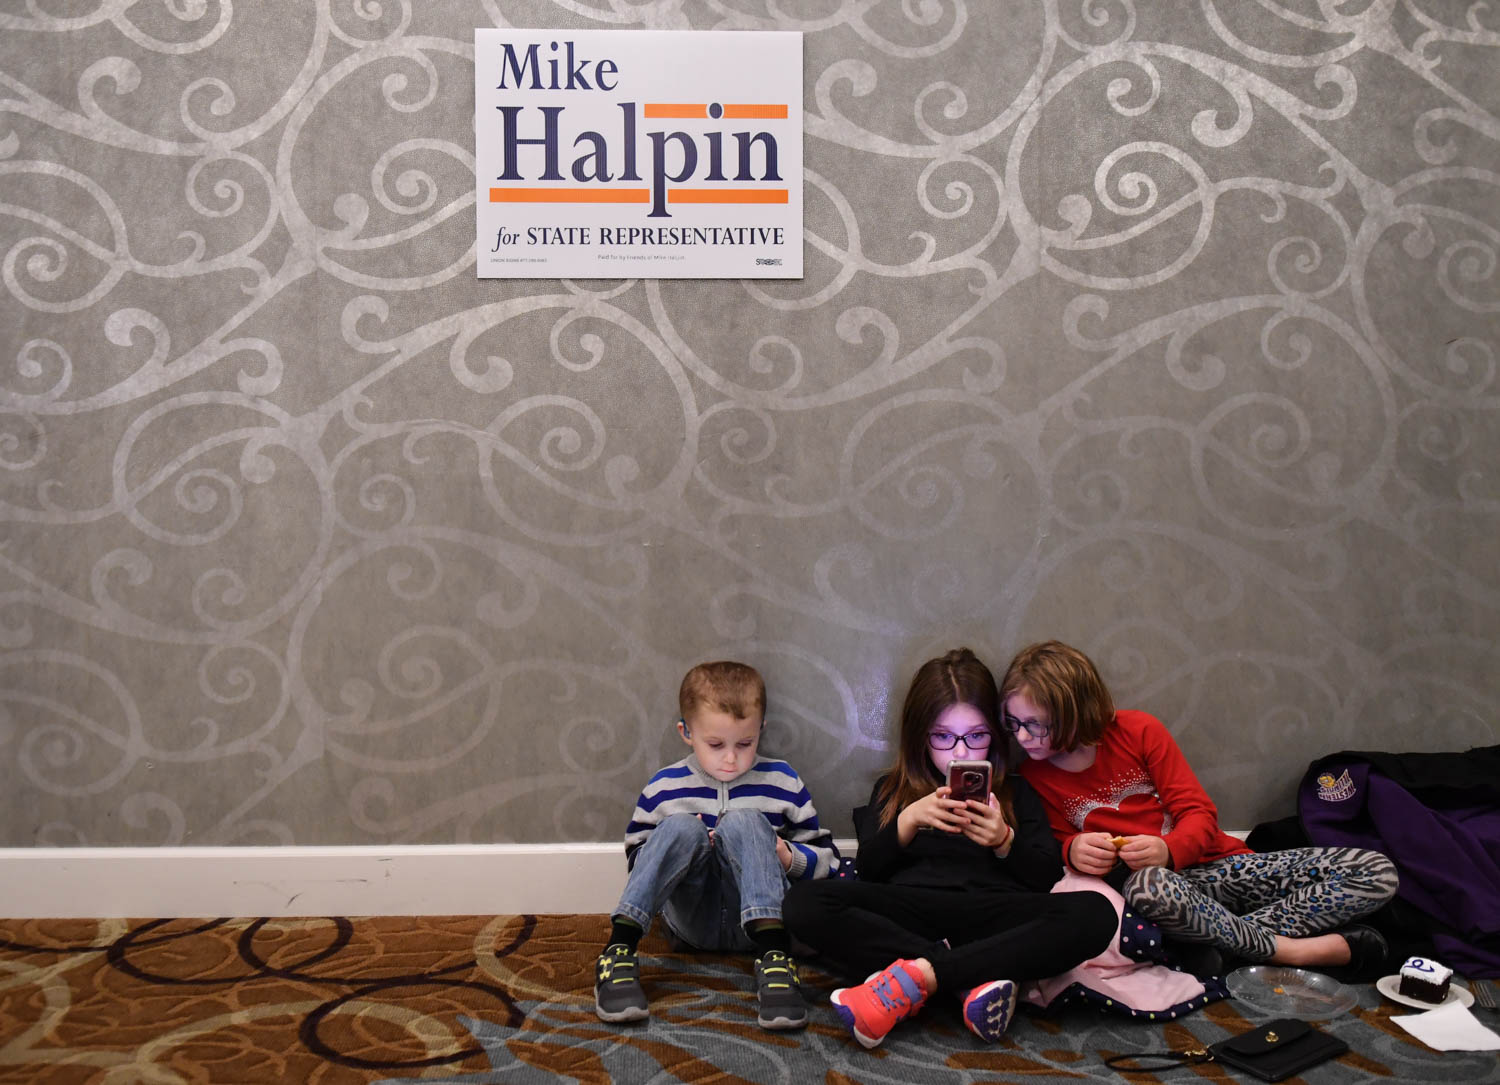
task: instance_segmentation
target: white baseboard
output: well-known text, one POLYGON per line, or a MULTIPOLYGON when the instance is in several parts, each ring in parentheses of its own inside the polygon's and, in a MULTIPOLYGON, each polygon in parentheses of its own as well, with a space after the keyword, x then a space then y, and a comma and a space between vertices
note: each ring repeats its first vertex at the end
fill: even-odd
MULTIPOLYGON (((158 918, 244 916, 251 917, 564 913, 609 914, 618 900, 627 875, 621 843, 600 844, 289 847, 74 848, 0 848, 0 918, 158 918)), ((844 838, 836 842, 843 855, 854 855, 856 842, 844 838)))
MULTIPOLYGON (((609 914, 619 899, 627 875, 621 843, 591 844, 353 847, 0 848, 0 916, 8 918, 154 918, 246 916, 250 917, 563 913, 609 914)), ((853 841, 840 841, 840 851, 852 855, 853 841)))
POLYGON ((626 872, 622 844, 583 844, 366 847, 0 848, 0 917, 252 917, 560 913, 609 913, 619 898, 626 872))

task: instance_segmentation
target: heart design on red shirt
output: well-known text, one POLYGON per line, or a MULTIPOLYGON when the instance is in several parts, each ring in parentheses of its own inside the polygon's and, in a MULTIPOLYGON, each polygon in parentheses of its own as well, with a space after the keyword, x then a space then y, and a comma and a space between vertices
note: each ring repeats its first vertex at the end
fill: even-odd
POLYGON ((1083 831, 1118 831, 1123 829, 1131 835, 1150 835, 1165 836, 1171 830, 1171 818, 1154 792, 1134 792, 1120 797, 1114 805, 1095 801, 1084 820, 1083 831), (1109 811, 1106 817, 1110 825, 1090 824, 1098 811, 1109 811))

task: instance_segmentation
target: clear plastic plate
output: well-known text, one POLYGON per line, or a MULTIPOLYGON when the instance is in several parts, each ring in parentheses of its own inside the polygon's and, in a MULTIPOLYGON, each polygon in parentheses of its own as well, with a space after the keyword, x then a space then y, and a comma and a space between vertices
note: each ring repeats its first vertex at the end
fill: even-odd
POLYGON ((1332 1018, 1346 1012, 1357 1003, 1357 997, 1352 989, 1323 974, 1298 968, 1278 965, 1262 964, 1241 967, 1227 976, 1226 983, 1231 996, 1273 1016, 1286 1016, 1308 1019, 1332 1018))

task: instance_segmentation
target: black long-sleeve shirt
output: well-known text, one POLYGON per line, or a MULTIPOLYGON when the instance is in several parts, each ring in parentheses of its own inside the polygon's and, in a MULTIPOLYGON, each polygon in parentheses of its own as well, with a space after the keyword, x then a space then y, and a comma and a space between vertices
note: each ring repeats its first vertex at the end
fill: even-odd
POLYGON ((1015 837, 1005 858, 959 834, 932 829, 919 829, 908 846, 901 846, 895 817, 883 828, 879 823, 879 794, 885 778, 876 781, 869 804, 853 811, 859 845, 857 861, 859 879, 865 881, 940 889, 989 889, 1005 891, 1047 892, 1063 873, 1061 854, 1039 797, 1022 778, 1010 775, 1016 820, 1015 837))

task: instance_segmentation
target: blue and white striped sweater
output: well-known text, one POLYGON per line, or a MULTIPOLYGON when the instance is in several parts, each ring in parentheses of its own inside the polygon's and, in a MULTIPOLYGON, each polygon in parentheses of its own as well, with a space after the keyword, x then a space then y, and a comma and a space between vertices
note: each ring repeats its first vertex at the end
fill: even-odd
POLYGON ((764 815, 774 831, 792 846, 793 860, 787 876, 794 880, 826 877, 838 866, 840 860, 830 832, 821 827, 810 794, 794 770, 783 760, 760 759, 749 770, 726 784, 704 773, 692 754, 655 772, 640 795, 624 837, 628 864, 632 866, 636 852, 660 822, 675 814, 701 815, 706 828, 714 829, 720 817, 730 809, 752 809, 764 815))

